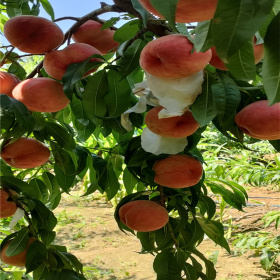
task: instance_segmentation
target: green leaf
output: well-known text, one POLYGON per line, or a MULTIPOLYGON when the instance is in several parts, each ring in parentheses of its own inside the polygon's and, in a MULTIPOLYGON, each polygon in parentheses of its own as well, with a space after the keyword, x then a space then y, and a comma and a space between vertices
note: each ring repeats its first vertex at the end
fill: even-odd
POLYGON ((74 175, 65 175, 65 174, 61 168, 56 164, 54 164, 54 169, 57 181, 59 185, 63 190, 64 192, 69 193, 70 189, 74 186, 76 176, 74 175))
POLYGON ((153 7, 168 21, 170 26, 174 29, 175 29, 175 24, 174 24, 176 20, 175 19, 176 11, 179 0, 168 0, 164 1, 160 0, 151 0, 150 2, 153 7))
POLYGON ((32 242, 29 246, 27 250, 26 259, 26 273, 28 273, 35 270, 41 266, 43 262, 47 259, 47 251, 46 247, 43 243, 39 241, 32 242))
POLYGON ((143 22, 143 26, 146 27, 147 25, 148 16, 149 14, 143 7, 140 3, 139 0, 131 0, 133 6, 136 11, 141 15, 143 22))
POLYGON ((223 62, 227 63, 229 58, 235 53, 251 38, 252 38, 258 29, 264 22, 270 13, 274 3, 274 0, 236 0, 234 1, 228 0, 219 1, 217 7, 215 15, 211 25, 211 29, 216 49, 219 56, 223 62))
POLYGON ((155 248, 154 244, 155 242, 155 232, 137 232, 137 237, 140 241, 142 246, 142 252, 148 251, 146 252, 153 251, 155 248))
POLYGON ((29 183, 29 193, 30 195, 32 191, 32 197, 42 201, 43 203, 47 203, 49 195, 48 193, 48 189, 44 182, 36 178, 33 178, 29 183))
POLYGON ((265 250, 261 256, 260 258, 260 262, 262 266, 265 270, 270 270, 272 267, 276 259, 277 255, 276 253, 275 255, 275 253, 271 251, 265 250))
POLYGON ((133 38, 139 30, 139 24, 141 22, 137 19, 138 20, 133 20, 123 25, 119 28, 116 31, 114 35, 114 40, 120 43, 120 44, 133 38))
POLYGON ((271 22, 267 30, 264 42, 264 48, 263 73, 263 82, 266 94, 270 105, 280 102, 280 41, 275 39, 276 34, 280 34, 280 11, 275 18, 271 22))
POLYGON ((40 235, 43 243, 47 246, 49 246, 54 240, 56 236, 56 232, 54 231, 49 231, 43 230, 39 232, 40 235))
POLYGON ((191 107, 191 110, 193 115, 196 120, 200 125, 200 127, 202 127, 206 125, 211 121, 214 119, 217 114, 214 102, 212 87, 216 82, 214 78, 213 79, 210 75, 206 74, 206 77, 202 86, 202 92, 196 99, 194 103, 191 107))
POLYGON ((51 17, 52 21, 54 21, 55 17, 54 11, 52 6, 48 0, 39 0, 39 1, 42 5, 44 9, 51 17))
POLYGON ((133 174, 131 174, 129 170, 127 169, 129 168, 125 168, 123 174, 123 181, 127 194, 131 194, 138 181, 133 174))
POLYGON ((121 66, 120 72, 123 77, 126 77, 132 72, 139 67, 139 60, 142 49, 144 48, 146 44, 147 43, 140 39, 136 39, 136 40, 132 42, 132 43, 124 52, 122 58, 118 64, 120 66, 121 66))
POLYGON ((214 98, 214 102, 218 118, 219 121, 222 127, 226 127, 228 123, 229 124, 234 123, 234 118, 236 110, 241 100, 241 96, 239 91, 237 87, 234 85, 222 83, 217 83, 219 84, 213 84, 211 88, 214 94, 213 96, 214 98))
POLYGON ((168 251, 162 251, 161 253, 157 254, 154 261, 153 266, 154 269, 157 274, 157 280, 181 280, 181 269, 174 254, 168 251))
POLYGON ((82 101, 75 96, 73 96, 72 101, 70 104, 71 109, 73 113, 72 116, 72 120, 75 128, 76 128, 78 139, 83 142, 84 142, 91 136, 94 131, 96 127, 96 126, 88 117, 85 111, 83 106, 82 101))
POLYGON ((130 107, 130 99, 131 89, 127 80, 126 79, 122 79, 122 76, 117 72, 113 70, 109 70, 107 74, 108 78, 108 92, 105 96, 105 101, 108 111, 110 118, 114 118, 119 116, 130 107))
POLYGON ((8 247, 6 251, 6 255, 9 257, 15 256, 19 254, 25 250, 28 244, 29 240, 29 233, 28 229, 24 229, 19 232, 18 233, 16 237, 12 240, 8 247))
POLYGON ((209 220, 213 218, 216 212, 216 203, 209 197, 203 194, 200 194, 199 199, 199 203, 205 207, 207 214, 208 215, 207 220, 209 220))
POLYGON ((47 276, 49 273, 48 265, 45 263, 44 263, 34 271, 33 272, 33 279, 36 280, 45 280, 47 276))
POLYGON ((72 150, 75 148, 76 144, 71 134, 62 126, 54 122, 48 121, 46 123, 46 129, 48 133, 52 136, 61 147, 66 149, 68 150, 72 150))
POLYGON ((220 222, 214 221, 208 221, 204 218, 197 218, 198 221, 203 230, 207 236, 217 244, 224 248, 230 253, 230 249, 228 244, 225 238, 224 237, 224 231, 223 226, 220 222))
POLYGON ((243 81, 246 81, 255 80, 256 72, 255 62, 254 51, 253 41, 252 39, 248 41, 240 48, 240 49, 229 58, 228 63, 226 63, 226 66, 236 79, 243 81))
POLYGON ((98 117, 103 117, 106 115, 107 111, 106 102, 105 104, 104 97, 108 90, 108 83, 107 74, 105 70, 101 70, 88 79, 88 82, 84 91, 83 96, 82 103, 84 110, 88 117, 89 118, 94 122, 95 118, 98 117))
POLYGON ((204 52, 212 47, 214 43, 213 40, 210 30, 211 25, 211 21, 206 21, 202 22, 199 22, 196 27, 195 30, 195 32, 194 45, 197 52, 204 52))

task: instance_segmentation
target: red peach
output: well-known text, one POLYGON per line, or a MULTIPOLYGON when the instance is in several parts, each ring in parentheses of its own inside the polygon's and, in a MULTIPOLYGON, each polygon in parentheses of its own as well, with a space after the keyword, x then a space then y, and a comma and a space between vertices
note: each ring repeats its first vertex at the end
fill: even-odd
POLYGON ((1 86, 0 90, 0 94, 5 94, 11 97, 12 97, 12 91, 17 84, 20 83, 20 80, 14 75, 10 73, 6 72, 0 71, 0 86, 1 86))
POLYGON ((250 136, 257 139, 266 140, 275 140, 280 139, 280 102, 277 103, 271 106, 268 106, 268 100, 260 100, 262 101, 257 101, 250 104, 237 113, 235 117, 235 121, 241 131, 250 136))
POLYGON ((131 229, 136 231, 145 232, 154 231, 163 227, 168 223, 169 218, 167 210, 162 206, 153 201, 145 200, 135 200, 125 204, 120 207, 119 212, 120 219, 125 225, 131 229))
POLYGON ((79 27, 77 31, 72 35, 72 38, 75 42, 80 43, 85 43, 90 45, 94 47, 99 50, 102 54, 107 54, 110 50, 114 49, 115 52, 117 47, 118 47, 119 43, 114 40, 113 38, 115 31, 108 28, 103 30, 101 30, 102 26, 102 24, 98 22, 93 20, 89 20, 79 27))
POLYGON ((47 162, 50 156, 50 152, 49 148, 37 140, 32 138, 21 138, 13 142, 8 144, 4 146, 0 155, 3 160, 9 165, 16 168, 23 169, 34 168, 42 165, 47 162))
POLYGON ((2 262, 9 265, 20 267, 24 267, 26 262, 26 255, 29 245, 35 241, 35 238, 31 237, 30 238, 28 244, 25 250, 18 254, 13 256, 8 257, 6 254, 8 247, 12 241, 13 240, 8 241, 3 247, 1 250, 0 257, 2 262))
MULTIPOLYGON (((180 23, 199 22, 209 20, 213 18, 215 13, 218 1, 219 0, 195 0, 197 1, 189 0, 179 0, 176 11, 176 17, 175 21, 180 23)), ((162 18, 164 17, 152 6, 152 5, 150 0, 139 0, 139 1, 145 9, 154 14, 162 18)))
POLYGON ((211 58, 211 50, 208 50, 204 53, 193 51, 194 46, 190 40, 186 37, 182 35, 177 34, 173 34, 158 38, 148 43, 144 48, 141 53, 140 58, 140 65, 145 71, 154 76, 171 79, 182 78, 193 74, 203 70, 210 60, 211 58))
POLYGON ((203 173, 203 168, 201 163, 196 158, 186 155, 171 155, 164 159, 159 160, 154 164, 153 169, 155 172, 155 176, 154 180, 157 184, 168 187, 173 188, 183 188, 192 186, 198 183, 203 173))
POLYGON ((199 128, 199 124, 194 118, 190 110, 187 110, 183 115, 166 118, 159 119, 158 114, 163 108, 162 106, 157 106, 159 107, 155 107, 148 112, 145 117, 145 122, 148 128, 154 133, 160 135, 164 137, 178 138, 182 137, 186 137, 192 134, 199 128))
POLYGON ((64 41, 64 36, 63 32, 58 25, 48 19, 36 16, 28 15, 21 15, 12 18, 7 21, 4 25, 4 34, 8 41, 14 46, 23 52, 34 54, 39 54, 46 53, 54 49, 60 45, 64 41))
POLYGON ((45 112, 56 112, 61 110, 65 108, 69 104, 69 100, 66 96, 63 90, 63 85, 53 79, 40 77, 42 78, 33 78, 25 80, 18 84, 14 89, 11 95, 16 99, 22 102, 28 109, 32 111, 45 112))
POLYGON ((14 215, 17 209, 17 206, 15 202, 13 201, 8 201, 9 197, 9 195, 4 189, 0 189, 0 218, 6 218, 11 216, 14 215))
MULTIPOLYGON (((102 55, 102 53, 97 49, 87 44, 81 43, 74 43, 61 50, 57 50, 50 52, 45 55, 44 63, 44 67, 47 73, 52 77, 58 80, 62 80, 62 78, 66 71, 68 66, 72 63, 79 63, 84 61, 94 54, 102 55)), ((92 70, 85 74, 86 76, 93 72, 97 70, 98 66, 96 69, 92 70)), ((89 61, 102 61, 97 58, 93 58, 89 61)))

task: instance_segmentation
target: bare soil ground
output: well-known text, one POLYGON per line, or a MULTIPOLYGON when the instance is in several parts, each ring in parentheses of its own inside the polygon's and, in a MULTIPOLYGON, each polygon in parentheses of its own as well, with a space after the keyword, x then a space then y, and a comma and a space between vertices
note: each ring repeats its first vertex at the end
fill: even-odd
MULTIPOLYGON (((111 204, 107 203, 101 195, 96 194, 90 197, 80 198, 79 193, 74 191, 71 196, 64 196, 60 205, 55 211, 59 221, 59 224, 56 243, 62 245, 66 245, 71 253, 75 254, 81 261, 89 272, 86 275, 89 280, 103 279, 110 280, 122 279, 145 280, 155 280, 156 276, 153 270, 152 265, 154 257, 150 255, 139 254, 141 246, 137 238, 131 234, 127 235, 119 230, 113 216, 114 210, 111 204)), ((276 280, 280 276, 280 272, 270 275, 261 268, 259 256, 255 256, 252 251, 241 256, 230 255, 223 249, 216 245, 210 240, 207 239, 197 248, 208 256, 215 251, 219 250, 218 260, 216 266, 218 280, 257 280, 261 279, 266 280, 276 280)), ((250 199, 248 203, 256 204, 256 201, 261 202, 263 206, 255 207, 257 206, 246 207, 242 213, 228 208, 224 218, 232 217, 233 221, 232 225, 240 232, 262 229, 261 217, 267 212, 273 210, 280 210, 280 208, 273 205, 280 205, 280 193, 267 188, 251 188, 248 192, 249 196, 254 198, 250 199)), ((272 225, 268 230, 277 233, 272 225)))

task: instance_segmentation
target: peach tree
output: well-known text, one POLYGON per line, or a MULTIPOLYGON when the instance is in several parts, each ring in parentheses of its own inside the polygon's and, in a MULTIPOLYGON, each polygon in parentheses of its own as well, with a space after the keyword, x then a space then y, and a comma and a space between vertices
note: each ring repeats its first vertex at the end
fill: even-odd
POLYGON ((1 48, 1 177, 1 211, 13 216, 10 225, 12 232, 1 242, 1 258, 4 264, 25 266, 27 273, 32 273, 34 279, 85 279, 81 262, 63 246, 55 243, 57 218, 52 212, 60 203, 62 193, 67 193, 87 176, 91 179, 85 187, 85 197, 99 190, 111 201, 123 187, 127 193, 116 206, 114 217, 121 231, 134 233, 141 245, 141 253, 152 253, 155 257, 153 265, 158 280, 201 279, 216 279, 216 271, 212 262, 199 251, 199 245, 207 236, 230 253, 230 248, 224 236, 223 224, 215 220, 216 205, 208 192, 221 195, 230 206, 242 211, 248 197, 244 188, 235 182, 224 184, 204 184, 203 152, 197 147, 208 124, 214 124, 221 134, 247 149, 256 141, 269 141, 276 151, 280 151, 280 40, 280 2, 276 0, 213 0, 209 1, 169 0, 114 0, 113 6, 102 2, 99 8, 79 18, 71 17, 56 19, 52 6, 47 0, 1 1, 1 32, 12 44, 1 48), (41 152, 21 143, 24 138, 37 139, 47 150, 48 158, 40 161, 41 152), (38 54, 43 58, 31 72, 26 67, 24 56, 35 58, 38 54), (59 27, 60 20, 74 19, 72 27, 63 34, 59 27), (50 20, 38 17, 42 7, 49 14, 50 20), (116 13, 111 19, 104 21, 101 16, 109 12, 116 13), (26 221, 18 230, 12 230, 21 219, 26 221))

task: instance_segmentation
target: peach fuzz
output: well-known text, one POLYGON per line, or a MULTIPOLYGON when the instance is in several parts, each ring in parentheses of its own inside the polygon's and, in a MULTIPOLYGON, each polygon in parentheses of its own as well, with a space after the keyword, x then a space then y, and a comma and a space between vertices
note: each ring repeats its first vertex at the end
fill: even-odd
POLYGON ((37 140, 32 138, 21 138, 13 142, 8 144, 4 146, 0 155, 3 160, 9 165, 13 167, 21 169, 25 169, 34 168, 42 165, 47 162, 50 156, 50 152, 49 148, 37 140))
MULTIPOLYGON (((175 21, 180 23, 199 22, 209 20, 213 18, 215 13, 218 1, 219 0, 180 0, 177 5, 176 13, 176 17, 175 21)), ((150 0, 139 0, 139 1, 145 9, 159 17, 163 18, 163 17, 152 5, 150 0)))
POLYGON ((164 159, 159 160, 154 164, 153 169, 155 172, 155 176, 154 181, 158 184, 166 187, 173 188, 183 188, 192 186, 198 183, 203 173, 203 168, 201 163, 196 158, 186 155, 171 155, 164 159))
POLYGON ((12 97, 12 92, 14 88, 20 81, 16 76, 10 73, 6 72, 0 71, 0 94, 5 94, 11 97, 12 97))
MULTIPOLYGON (((69 45, 65 48, 61 50, 57 50, 50 52, 45 55, 44 63, 44 67, 47 73, 52 77, 58 80, 62 80, 62 78, 66 71, 68 66, 72 63, 79 63, 84 61, 94 54, 102 55, 102 53, 97 49, 87 44, 81 43, 75 43, 69 45)), ((85 76, 89 75, 91 73, 97 70, 98 66, 97 68, 93 70, 88 72, 85 76)), ((102 61, 97 58, 93 58, 89 61, 102 61)))
POLYGON ((173 79, 186 77, 196 73, 204 69, 210 60, 212 54, 211 50, 207 50, 207 51, 203 53, 194 51, 192 54, 192 51, 194 46, 190 40, 186 37, 182 35, 176 34, 171 35, 163 36, 148 43, 144 48, 141 53, 140 58, 140 65, 145 71, 154 76, 162 78, 173 79))
POLYGON ((28 244, 25 250, 18 254, 17 255, 8 257, 6 254, 8 247, 12 241, 13 240, 8 241, 3 247, 1 250, 0 257, 2 262, 9 265, 20 267, 24 267, 26 262, 26 255, 29 245, 35 241, 35 238, 31 237, 30 236, 28 244))
POLYGON ((0 189, 0 218, 6 218, 11 216, 14 215, 17 209, 17 206, 15 202, 13 201, 8 201, 9 197, 9 195, 4 189, 0 189))
POLYGON ((79 27, 77 31, 72 35, 72 40, 73 38, 74 42, 81 43, 85 43, 90 45, 94 47, 99 50, 102 54, 106 54, 110 51, 113 50, 115 53, 117 46, 118 48, 119 43, 114 40, 113 38, 115 31, 108 28, 103 30, 101 30, 102 26, 102 24, 98 22, 93 20, 89 20, 79 27))
MULTIPOLYGON (((209 63, 212 66, 218 69, 226 71, 228 70, 226 66, 223 61, 219 58, 215 47, 213 47, 211 48, 212 52, 212 57, 209 63)), ((257 44, 259 45, 254 45, 254 52, 255 60, 255 64, 259 63, 263 58, 264 54, 264 45, 262 44, 257 44)))
POLYGON ((241 131, 253 138, 264 140, 275 140, 280 139, 280 102, 277 103, 271 106, 268 106, 268 100, 260 100, 262 101, 257 101, 250 104, 237 113, 235 117, 235 121, 241 131))
POLYGON ((36 16, 28 15, 20 15, 22 16, 17 16, 10 19, 4 24, 4 35, 10 43, 18 49, 23 52, 34 54, 41 54, 46 53, 54 49, 60 45, 64 41, 64 36, 63 32, 58 25, 51 21, 45 18, 36 16))
POLYGON ((125 204, 120 207, 119 212, 120 219, 125 225, 131 229, 136 231, 145 232, 154 231, 163 227, 168 223, 169 217, 167 210, 164 207, 153 201, 145 200, 135 200, 125 204))
POLYGON ((55 112, 59 111, 63 109, 68 105, 70 101, 66 96, 63 90, 63 85, 53 79, 40 77, 42 78, 33 78, 25 80, 18 84, 14 89, 12 93, 12 97, 22 102, 30 111, 45 112, 55 112))
POLYGON ((175 138, 186 137, 192 134, 199 128, 199 124, 194 118, 190 110, 187 110, 183 115, 166 118, 159 119, 158 114, 163 109, 162 105, 157 107, 155 107, 148 112, 145 117, 145 122, 150 131, 161 136, 175 138))

